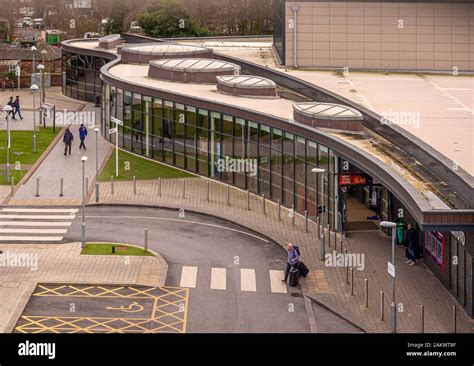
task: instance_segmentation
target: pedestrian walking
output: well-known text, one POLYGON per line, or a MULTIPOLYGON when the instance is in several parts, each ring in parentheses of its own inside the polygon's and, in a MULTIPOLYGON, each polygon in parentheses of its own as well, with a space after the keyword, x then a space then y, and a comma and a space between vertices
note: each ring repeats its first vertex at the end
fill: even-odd
POLYGON ((15 119, 15 115, 18 114, 19 118, 22 120, 23 118, 21 114, 20 105, 20 97, 18 96, 16 96, 16 98, 14 102, 13 101, 13 106, 12 106, 14 109, 13 115, 13 119, 15 119))
POLYGON ((416 252, 417 240, 418 236, 416 231, 411 223, 410 222, 407 226, 407 232, 406 237, 405 244, 407 248, 407 252, 408 260, 405 262, 410 265, 415 265, 416 263, 416 252))
POLYGON ((13 96, 11 96, 8 103, 6 104, 8 105, 13 108, 12 109, 10 112, 9 111, 5 119, 7 119, 11 113, 12 115, 12 119, 15 120, 14 111, 14 103, 13 96))
POLYGON ((71 155, 71 148, 74 137, 72 133, 71 133, 69 129, 66 129, 65 133, 63 137, 63 143, 65 144, 65 148, 64 155, 66 156, 69 150, 69 155, 71 155))
POLYGON ((289 275, 291 270, 297 270, 300 259, 300 257, 299 248, 291 243, 289 243, 287 249, 288 254, 287 263, 284 279, 282 279, 282 282, 287 282, 289 275))
POLYGON ((88 132, 86 126, 85 128, 84 124, 81 124, 80 128, 79 129, 79 135, 81 143, 80 144, 79 149, 84 148, 84 150, 86 150, 85 141, 88 132))

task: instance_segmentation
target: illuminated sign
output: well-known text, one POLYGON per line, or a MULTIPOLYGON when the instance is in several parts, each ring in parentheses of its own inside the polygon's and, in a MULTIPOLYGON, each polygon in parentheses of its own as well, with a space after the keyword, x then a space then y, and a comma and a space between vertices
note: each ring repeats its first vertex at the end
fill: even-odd
POLYGON ((365 175, 358 175, 342 174, 344 175, 339 175, 339 183, 341 186, 352 185, 366 185, 371 183, 365 175))

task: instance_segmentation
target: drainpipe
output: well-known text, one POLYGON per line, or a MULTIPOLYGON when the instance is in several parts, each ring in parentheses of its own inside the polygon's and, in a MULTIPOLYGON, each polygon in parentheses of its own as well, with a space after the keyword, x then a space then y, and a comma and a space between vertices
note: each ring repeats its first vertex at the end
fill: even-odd
POLYGON ((297 59, 297 14, 299 9, 299 5, 298 4, 294 4, 293 6, 292 4, 293 16, 293 22, 294 26, 293 33, 293 66, 294 68, 298 68, 297 59))

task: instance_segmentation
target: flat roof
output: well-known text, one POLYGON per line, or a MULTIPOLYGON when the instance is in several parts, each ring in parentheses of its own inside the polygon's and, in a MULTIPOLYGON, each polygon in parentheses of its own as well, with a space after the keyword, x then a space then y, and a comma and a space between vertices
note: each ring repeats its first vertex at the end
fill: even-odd
POLYGON ((186 40, 185 43, 213 48, 215 52, 248 61, 280 71, 336 93, 377 113, 414 135, 453 161, 453 166, 458 165, 474 176, 474 76, 462 75, 407 73, 388 73, 352 70, 346 75, 333 70, 292 69, 279 66, 276 62, 269 39, 266 47, 252 46, 251 42, 244 40, 228 41, 221 45, 204 40, 186 40))
MULTIPOLYGON (((107 70, 112 76, 122 81, 186 96, 253 110, 259 112, 280 118, 288 120, 288 124, 294 123, 293 118, 293 101, 280 97, 266 100, 254 99, 226 94, 218 93, 215 85, 203 84, 192 84, 153 79, 148 76, 148 65, 117 64, 107 70)), ((387 165, 396 173, 402 177, 424 197, 429 207, 433 209, 445 209, 449 208, 442 200, 433 193, 431 186, 416 174, 412 172, 401 162, 394 159, 394 155, 386 152, 398 150, 393 144, 365 131, 357 134, 341 133, 324 130, 334 137, 347 142, 371 155, 387 165)))

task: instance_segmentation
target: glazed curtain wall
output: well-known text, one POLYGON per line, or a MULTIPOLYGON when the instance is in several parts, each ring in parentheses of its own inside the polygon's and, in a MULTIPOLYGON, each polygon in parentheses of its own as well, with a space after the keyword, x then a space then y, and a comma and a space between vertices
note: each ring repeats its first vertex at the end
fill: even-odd
POLYGON ((90 102, 95 102, 96 95, 102 95, 102 88, 103 84, 100 78, 100 68, 110 61, 102 58, 77 54, 69 52, 63 51, 62 67, 63 75, 63 94, 69 97, 80 100, 90 102))
POLYGON ((260 123, 212 111, 134 93, 107 85, 104 89, 103 102, 105 122, 103 132, 110 142, 115 144, 115 136, 107 133, 108 129, 114 128, 116 124, 110 122, 110 116, 123 121, 123 126, 119 126, 119 146, 125 150, 223 182, 262 195, 274 201, 280 200, 283 205, 289 208, 294 207, 296 211, 303 214, 307 210, 309 216, 314 218, 322 209, 320 202, 321 178, 310 171, 316 167, 322 167, 331 173, 325 176, 325 224, 330 224, 333 229, 338 229, 336 222, 338 182, 335 175, 338 169, 337 158, 333 151, 324 146, 286 131, 268 126, 260 123))

